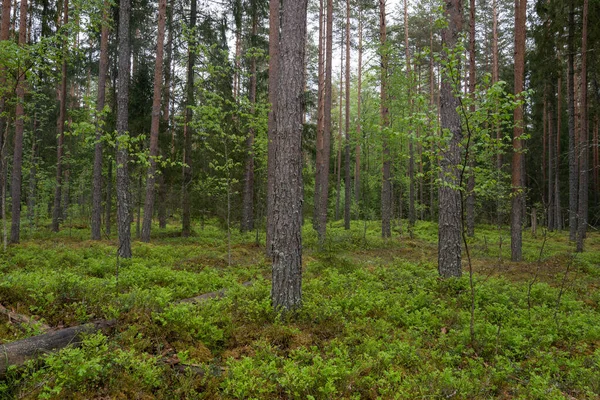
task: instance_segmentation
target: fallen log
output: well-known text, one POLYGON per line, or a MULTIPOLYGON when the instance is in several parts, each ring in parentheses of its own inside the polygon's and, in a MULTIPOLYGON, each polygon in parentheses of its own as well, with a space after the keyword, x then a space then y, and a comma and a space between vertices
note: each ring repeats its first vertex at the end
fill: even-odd
POLYGON ((6 315, 10 322, 15 322, 20 325, 37 325, 41 330, 45 332, 51 330, 50 326, 34 319, 25 315, 17 313, 8 309, 0 304, 0 314, 6 315))
POLYGON ((66 347, 70 344, 77 343, 80 339, 80 335, 92 333, 109 328, 116 325, 116 320, 101 320, 90 323, 58 330, 9 343, 0 346, 0 375, 4 375, 10 365, 22 365, 28 360, 43 354, 66 347))
MULTIPOLYGON (((117 324, 117 320, 99 320, 86 324, 62 329, 5 344, 0 346, 0 376, 4 376, 9 366, 13 365, 20 366, 30 359, 37 357, 42 354, 61 349, 71 344, 76 344, 79 339, 80 335, 92 333, 112 327, 117 324)), ((176 303, 186 303, 197 304, 209 299, 223 297, 226 293, 226 288, 221 290, 207 293, 194 297, 181 300, 176 303)), ((253 282, 245 282, 241 285, 248 287, 253 282)))

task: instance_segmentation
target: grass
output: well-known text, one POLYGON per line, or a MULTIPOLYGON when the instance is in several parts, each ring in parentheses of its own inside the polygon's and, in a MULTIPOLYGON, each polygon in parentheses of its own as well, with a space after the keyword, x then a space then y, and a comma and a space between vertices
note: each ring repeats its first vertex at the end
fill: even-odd
MULTIPOLYGON (((523 263, 509 263, 509 233, 492 226, 478 226, 475 238, 470 239, 475 275, 475 339, 472 343, 469 330, 471 296, 467 277, 442 281, 436 272, 437 225, 419 221, 411 238, 406 230, 388 240, 380 239, 378 222, 353 222, 350 232, 337 223, 330 224, 325 249, 317 249, 317 237, 307 223, 304 230, 303 309, 284 320, 270 306, 270 266, 253 234, 243 235, 232 231, 232 265, 228 265, 226 234, 213 223, 190 239, 177 238, 175 231, 158 232, 151 244, 134 242, 132 260, 121 260, 117 279, 116 241, 88 242, 89 230, 79 229, 52 235, 43 231, 31 233, 20 246, 10 247, 0 260, 0 304, 40 318, 52 326, 69 326, 100 318, 115 318, 120 322, 113 331, 88 336, 80 347, 67 349, 11 370, 0 386, 0 397, 29 399, 152 398, 226 399, 491 398, 598 398, 600 394, 600 234, 592 232, 586 242, 588 252, 574 255, 566 232, 524 234, 523 263), (176 304, 177 300, 228 287, 227 296, 196 305, 176 304), (240 285, 252 279, 250 288, 240 285)), ((0 326, 0 340, 4 343, 39 333, 34 329, 20 329, 4 320, 0 326)))

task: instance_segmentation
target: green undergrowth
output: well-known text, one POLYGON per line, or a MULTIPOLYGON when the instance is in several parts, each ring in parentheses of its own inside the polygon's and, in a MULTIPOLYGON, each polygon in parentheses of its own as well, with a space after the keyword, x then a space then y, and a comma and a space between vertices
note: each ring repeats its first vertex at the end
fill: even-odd
MULTIPOLYGON (((227 247, 222 230, 207 225, 207 237, 180 239, 166 235, 149 244, 135 243, 133 259, 120 262, 118 286, 113 243, 76 240, 57 247, 42 238, 32 238, 19 247, 12 247, 0 263, 4 278, 0 285, 0 303, 8 307, 17 305, 53 325, 71 325, 99 318, 116 318, 119 322, 114 330, 87 336, 80 347, 72 347, 32 362, 20 369, 11 369, 0 387, 0 397, 35 399, 145 398, 236 399, 292 399, 525 398, 529 399, 596 398, 600 397, 600 254, 597 234, 590 234, 587 254, 572 256, 565 233, 548 233, 541 258, 542 235, 527 238, 526 262, 488 274, 484 266, 496 263, 498 233, 495 227, 480 227, 470 243, 475 267, 473 300, 468 277, 441 281, 436 271, 435 225, 421 222, 413 230, 387 240, 380 239, 377 223, 355 223, 349 232, 334 223, 329 227, 329 241, 319 250, 314 232, 307 226, 304 235, 303 308, 285 318, 275 313, 270 304, 269 264, 262 255, 264 248, 253 244, 254 235, 233 234, 231 267, 227 262, 227 247), (176 303, 180 299, 227 287, 227 296, 198 304, 176 303), (474 304, 473 336, 470 329, 472 300, 474 304), (543 279, 547 269, 556 279, 543 279), (249 288, 240 284, 250 279, 253 283, 249 288)), ((29 335, 9 324, 0 328, 0 338, 5 342, 29 335)))

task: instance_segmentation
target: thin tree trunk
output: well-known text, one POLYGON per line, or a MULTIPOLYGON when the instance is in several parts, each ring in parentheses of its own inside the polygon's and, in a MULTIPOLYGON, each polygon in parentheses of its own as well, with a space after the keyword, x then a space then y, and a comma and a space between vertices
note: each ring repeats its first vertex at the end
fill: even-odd
MULTIPOLYGON (((358 27, 358 59, 357 82, 357 122, 356 131, 357 133, 355 151, 355 183, 355 200, 358 206, 361 196, 360 190, 361 166, 361 143, 362 139, 361 124, 361 108, 362 98, 361 94, 362 86, 362 75, 363 31, 362 10, 359 4, 358 27)), ((358 208, 357 215, 360 215, 360 210, 358 208)))
POLYGON ((155 188, 157 169, 156 159, 159 152, 158 143, 160 126, 162 85, 163 73, 163 63, 167 0, 159 0, 158 29, 155 65, 154 84, 150 138, 150 165, 148 169, 146 184, 146 194, 144 206, 144 216, 141 234, 141 240, 145 242, 150 242, 152 218, 154 210, 155 194, 155 188))
POLYGON ((391 185, 391 158, 388 140, 389 140, 386 128, 389 126, 389 113, 387 91, 388 57, 387 53, 386 24, 386 12, 385 10, 386 0, 379 0, 380 46, 381 63, 380 106, 380 116, 382 132, 382 185, 381 200, 382 238, 391 238, 392 197, 393 195, 391 185))
MULTIPOLYGON (((253 127, 250 127, 248 137, 246 143, 246 149, 247 153, 246 158, 244 186, 243 199, 242 232, 248 232, 254 230, 254 144, 255 132, 253 127)), ((255 111, 257 84, 257 64, 256 57, 252 57, 251 61, 250 76, 250 82, 249 99, 251 106, 250 112, 254 117, 255 111)), ((253 7, 252 16, 252 43, 254 43, 258 30, 258 19, 256 7, 253 7)))
MULTIPOLYGON (((411 134, 408 139, 409 153, 408 165, 409 189, 409 207, 408 214, 409 226, 411 229, 414 225, 416 220, 415 199, 415 164, 414 160, 415 156, 414 149, 414 141, 411 134)), ((407 0, 404 0, 404 35, 406 71, 408 83, 409 109, 409 116, 412 116, 414 109, 414 103, 412 94, 413 90, 413 80, 411 70, 411 66, 409 44, 408 17, 408 9, 407 0)))
POLYGON ((578 252, 583 252, 584 246, 584 240, 586 236, 588 207, 588 169, 589 159, 588 142, 589 132, 587 88, 588 84, 587 76, 588 28, 588 18, 589 0, 583 0, 583 14, 582 18, 583 22, 582 35, 581 58, 581 125, 581 130, 579 140, 579 161, 580 165, 579 170, 578 220, 576 225, 578 226, 576 247, 578 252))
POLYGON ((325 95, 324 91, 325 81, 324 65, 325 61, 325 25, 324 0, 319 0, 319 7, 318 50, 318 92, 317 117, 315 175, 314 205, 313 218, 313 226, 319 236, 319 243, 322 244, 324 240, 320 226, 320 216, 322 212, 320 208, 322 203, 321 199, 322 193, 321 185, 323 180, 321 175, 329 171, 325 169, 324 160, 324 110, 325 104, 324 99, 325 95))
POLYGON ((280 0, 269 0, 269 101, 271 105, 271 109, 268 115, 268 141, 267 150, 268 154, 267 177, 267 208, 266 253, 269 258, 273 258, 273 231, 274 225, 271 220, 272 218, 274 197, 275 167, 274 162, 275 158, 274 149, 274 144, 276 137, 276 116, 278 81, 279 48, 280 28, 280 0))
MULTIPOLYGON (((511 224, 511 257, 512 261, 522 261, 522 235, 523 213, 524 196, 523 189, 523 153, 522 155, 523 146, 521 137, 524 129, 523 124, 523 105, 515 107, 514 114, 513 145, 512 174, 512 193, 511 224)), ((520 94, 524 89, 525 44, 526 24, 526 0, 515 0, 515 37, 514 90, 516 95, 520 94)))
MULTIPOLYGON (((62 167, 64 147, 64 129, 66 113, 67 79, 67 49, 68 43, 65 39, 62 44, 63 48, 62 75, 60 89, 60 105, 59 114, 57 122, 57 134, 58 138, 57 153, 57 162, 56 181, 54 201, 54 206, 52 220, 52 232, 58 232, 61 218, 61 209, 62 187, 63 172, 62 167)), ((63 26, 68 23, 68 0, 64 0, 63 26)))
POLYGON ((113 161, 109 160, 108 166, 107 177, 106 193, 105 210, 105 234, 110 238, 111 230, 111 224, 112 202, 112 193, 113 171, 113 161))
MULTIPOLYGON (((19 243, 20 239, 20 222, 21 200, 22 165, 23 147, 24 121, 25 115, 24 111, 25 83, 25 73, 20 69, 16 88, 17 96, 17 101, 15 113, 15 126, 14 149, 12 164, 13 164, 11 190, 12 206, 11 243, 19 243)), ((27 38, 27 0, 21 0, 20 7, 19 36, 19 47, 25 46, 27 38)))
MULTIPOLYGON (((439 211, 438 222, 438 272, 443 277, 457 277, 462 275, 461 258, 461 196, 459 190, 461 153, 460 144, 463 136, 460 117, 458 113, 459 101, 454 95, 456 88, 451 77, 458 72, 445 70, 442 80, 440 109, 441 119, 441 127, 452 135, 440 163, 439 211)), ((456 46, 462 27, 462 2, 458 0, 445 0, 445 13, 449 26, 442 31, 442 42, 448 49, 452 49, 456 46)), ((446 52, 443 56, 448 60, 449 56, 446 52)))
POLYGON ((350 52, 351 48, 350 35, 350 0, 346 0, 346 58, 345 62, 346 66, 345 99, 345 177, 344 181, 345 185, 344 226, 346 230, 350 230, 350 220, 351 216, 350 212, 351 208, 351 194, 350 155, 350 82, 351 78, 350 71, 350 52))
POLYGON ((556 133, 556 145, 554 162, 555 166, 554 198, 555 203, 554 207, 555 215, 555 221, 556 229, 560 231, 563 227, 562 218, 560 196, 560 178, 559 180, 560 172, 560 143, 561 121, 562 97, 562 80, 559 76, 557 84, 557 88, 558 92, 557 97, 557 103, 556 112, 557 116, 556 133))
POLYGON ((555 222, 554 218, 555 214, 554 209, 555 205, 554 198, 554 186, 553 188, 554 180, 554 133, 552 105, 548 105, 547 116, 547 121, 548 125, 547 129, 548 133, 548 140, 547 145, 548 149, 547 158, 548 171, 547 184, 548 182, 547 195, 547 203, 546 205, 548 209, 547 218, 548 230, 552 232, 555 228, 555 222))
POLYGON ((305 53, 307 0, 300 0, 295 2, 285 2, 282 12, 279 69, 277 85, 276 120, 276 134, 274 138, 274 171, 273 214, 273 239, 272 302, 274 309, 286 312, 301 306, 302 252, 301 230, 302 224, 302 151, 301 146, 303 105, 302 96, 304 85, 304 57, 305 53))
POLYGON ((97 113, 96 140, 94 152, 94 157, 92 199, 91 240, 101 240, 101 218, 102 208, 101 204, 102 190, 102 143, 101 141, 104 128, 104 124, 103 111, 105 103, 105 92, 108 69, 108 50, 109 18, 108 13, 110 12, 108 0, 104 0, 101 33, 100 54, 98 84, 98 90, 96 111, 97 113))
MULTIPOLYGON (((469 15, 469 92, 473 102, 470 107, 470 111, 473 115, 476 111, 474 102, 475 98, 476 74, 475 45, 475 0, 470 0, 469 15)), ((469 161, 469 171, 467 179, 466 217, 466 221, 467 235, 473 238, 475 229, 475 156, 472 152, 469 161)))
POLYGON ((593 170, 594 192, 594 196, 596 205, 600 200, 600 152, 599 129, 599 121, 598 116, 596 116, 594 125, 593 136, 593 170))
MULTIPOLYGON (((0 28, 0 43, 9 39, 10 27, 10 18, 11 4, 10 0, 2 0, 2 16, 0 28)), ((6 116, 4 115, 5 107, 5 96, 0 94, 0 152, 5 148, 5 131, 8 125, 6 116)), ((0 66, 0 87, 6 87, 6 72, 3 66, 0 66)), ((5 170, 4 172, 5 162, 4 152, 2 155, 2 161, 0 161, 0 180, 4 180, 5 170)), ((3 192, 1 196, 5 196, 3 192)))
POLYGON ((29 222, 30 229, 33 229, 35 222, 35 208, 36 200, 35 202, 37 179, 37 151, 38 131, 39 121, 35 112, 33 122, 32 142, 31 153, 31 164, 29 178, 29 187, 27 199, 27 215, 29 222))
POLYGON ((192 140, 193 130, 191 123, 193 112, 190 107, 195 104, 194 95, 194 82, 195 48, 196 43, 195 36, 195 31, 197 16, 197 0, 192 0, 191 4, 189 28, 192 35, 189 40, 188 49, 187 81, 186 86, 186 105, 184 133, 184 161, 183 174, 182 197, 182 236, 187 237, 191 235, 191 222, 190 193, 192 181, 192 174, 191 165, 192 159, 191 155, 192 149, 192 140))
POLYGON ((128 127, 128 107, 131 58, 130 45, 130 25, 131 5, 130 0, 120 0, 119 11, 119 44, 118 71, 117 128, 117 149, 116 153, 117 179, 116 187, 117 195, 117 218, 119 245, 118 257, 131 258, 131 229, 129 179, 128 163, 129 157, 127 145, 128 127))
POLYGON ((343 94, 343 84, 344 80, 343 76, 344 72, 344 36, 341 34, 340 47, 340 78, 339 101, 338 131, 338 138, 337 142, 338 146, 337 157, 336 161, 337 165, 336 171, 337 175, 336 186, 336 197, 335 220, 340 219, 340 208, 341 188, 342 144, 342 138, 343 94))
POLYGON ((578 173, 576 152, 575 123, 575 105, 574 54, 575 50, 574 41, 575 30, 574 13, 574 0, 569 0, 568 46, 568 57, 567 61, 568 65, 567 85, 568 89, 567 99, 568 105, 569 154, 569 239, 575 242, 577 235, 577 211, 578 199, 577 195, 578 181, 578 173))

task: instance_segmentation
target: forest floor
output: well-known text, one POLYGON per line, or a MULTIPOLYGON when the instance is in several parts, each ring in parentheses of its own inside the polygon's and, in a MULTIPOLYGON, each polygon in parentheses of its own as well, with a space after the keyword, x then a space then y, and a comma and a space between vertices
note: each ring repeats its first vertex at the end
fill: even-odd
MULTIPOLYGON (((473 291, 470 286, 468 261, 463 257, 463 278, 442 281, 437 275, 437 225, 419 221, 412 232, 395 232, 393 239, 381 240, 378 222, 353 222, 351 231, 344 231, 340 223, 331 223, 325 248, 317 249, 316 236, 308 222, 304 229, 303 308, 284 320, 270 306, 270 264, 264 255, 264 246, 255 243, 255 235, 232 232, 230 259, 225 231, 211 223, 188 239, 178 238, 176 230, 156 231, 151 244, 134 242, 132 260, 116 260, 116 240, 88 241, 89 231, 82 226, 65 227, 58 235, 43 231, 25 233, 22 244, 10 247, 0 258, 0 305, 40 320, 56 329, 99 319, 117 319, 114 329, 86 336, 79 347, 71 347, 10 370, 0 385, 0 398, 45 399, 223 399, 494 398, 600 398, 600 232, 590 232, 585 253, 575 254, 567 232, 524 232, 523 263, 509 263, 510 237, 507 230, 481 225, 469 243, 473 273, 473 291), (226 296, 192 305, 176 301, 225 288, 226 296)), ((6 343, 42 333, 41 324, 19 325, 0 315, 0 342, 6 343)))

